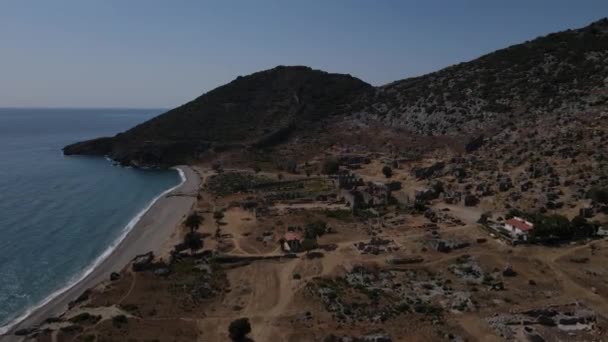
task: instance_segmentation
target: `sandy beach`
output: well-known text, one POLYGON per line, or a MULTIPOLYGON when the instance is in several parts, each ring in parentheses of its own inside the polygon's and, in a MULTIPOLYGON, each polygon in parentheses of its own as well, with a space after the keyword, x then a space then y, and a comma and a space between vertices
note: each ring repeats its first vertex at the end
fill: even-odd
POLYGON ((109 280, 111 272, 119 272, 137 255, 151 251, 158 252, 175 231, 177 226, 192 207, 196 199, 196 195, 200 182, 198 174, 188 166, 179 166, 186 178, 185 182, 170 193, 158 199, 151 208, 147 211, 124 239, 110 255, 104 260, 85 278, 72 287, 33 312, 24 320, 10 329, 6 335, 0 336, 0 341, 19 341, 23 338, 10 334, 20 329, 31 327, 39 324, 49 317, 60 315, 67 310, 68 304, 79 296, 86 290, 95 286, 104 281, 109 280), (169 196, 178 193, 185 196, 169 196))

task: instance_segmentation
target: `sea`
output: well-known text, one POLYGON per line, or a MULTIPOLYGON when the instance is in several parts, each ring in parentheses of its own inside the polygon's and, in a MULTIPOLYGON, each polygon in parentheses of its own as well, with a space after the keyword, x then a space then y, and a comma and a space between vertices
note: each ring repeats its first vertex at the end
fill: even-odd
POLYGON ((116 166, 104 157, 64 156, 61 150, 65 145, 87 139, 114 135, 160 114, 163 109, 21 109, 0 108, 0 335, 31 311, 77 282, 111 252, 146 209, 164 192, 180 184, 182 178, 177 170, 142 170, 116 166))

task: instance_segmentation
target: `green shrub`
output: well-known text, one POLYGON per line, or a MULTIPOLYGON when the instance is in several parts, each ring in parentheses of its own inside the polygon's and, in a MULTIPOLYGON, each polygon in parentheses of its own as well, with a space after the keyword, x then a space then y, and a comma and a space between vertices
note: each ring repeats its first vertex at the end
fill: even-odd
POLYGON ((94 324, 98 322, 101 318, 101 316, 97 315, 92 315, 89 313, 85 312, 70 318, 69 321, 75 324, 94 324))
POLYGON ((392 177, 393 174, 392 169, 390 166, 385 166, 382 168, 382 172, 386 178, 388 178, 392 177))
POLYGON ((335 158, 328 158, 323 162, 322 167, 322 173, 327 174, 336 174, 339 170, 339 161, 335 158))
POLYGON ((325 210, 324 213, 326 217, 344 221, 352 219, 352 212, 349 210, 325 210))
POLYGON ((216 210, 213 215, 214 219, 217 220, 222 220, 220 219, 224 218, 224 212, 221 210, 216 210))
POLYGON ((247 334, 251 333, 251 326, 248 318, 240 318, 231 322, 228 329, 230 338, 234 341, 244 341, 247 334))
POLYGON ((306 225, 305 232, 305 237, 308 239, 315 239, 319 237, 324 235, 327 231, 328 230, 326 222, 319 220, 317 220, 306 225))
POLYGON ((318 244, 316 240, 317 239, 314 239, 306 238, 302 240, 301 245, 303 251, 310 251, 315 249, 318 248, 318 244))
POLYGON ((117 315, 112 318, 112 323, 115 327, 119 328, 127 324, 128 324, 128 320, 126 316, 124 315, 117 315))
POLYGON ((587 193, 587 198, 588 198, 599 203, 606 204, 608 204, 608 188, 603 188, 595 187, 590 189, 587 193))

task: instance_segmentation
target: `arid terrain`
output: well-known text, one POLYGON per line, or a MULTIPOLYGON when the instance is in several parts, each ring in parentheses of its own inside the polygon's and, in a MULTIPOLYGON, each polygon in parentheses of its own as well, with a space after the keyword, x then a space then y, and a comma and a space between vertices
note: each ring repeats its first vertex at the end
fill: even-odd
MULTIPOLYGON (((228 326, 236 318, 247 317, 252 329, 249 337, 256 341, 338 341, 347 337, 368 341, 459 341, 524 340, 541 336, 545 340, 603 340, 607 338, 608 288, 605 265, 608 260, 608 243, 603 239, 593 238, 556 246, 536 245, 514 245, 490 235, 477 220, 491 207, 482 204, 472 207, 459 203, 447 204, 439 199, 430 201, 426 210, 420 211, 403 201, 387 202, 366 210, 352 211, 344 199, 339 199, 339 177, 309 172, 287 173, 274 169, 241 169, 200 164, 196 169, 203 182, 195 209, 203 218, 199 231, 205 246, 198 251, 179 247, 179 235, 174 238, 176 247, 152 259, 136 261, 138 268, 130 267, 80 298, 66 314, 40 327, 36 340, 43 341, 229 341, 228 326), (290 229, 307 237, 310 227, 321 227, 313 245, 297 252, 284 250, 284 238, 290 229), (438 247, 438 240, 454 245, 447 250, 438 247)), ((369 163, 358 165, 356 172, 364 182, 401 182, 401 189, 391 191, 391 198, 406 198, 424 184, 414 177, 417 163, 403 163, 388 179, 382 174, 383 163, 370 158, 369 163)), ((312 161, 299 167, 312 169, 316 161, 312 161)), ((182 227, 182 237, 189 231, 182 227)))
POLYGON ((517 45, 426 75, 375 88, 349 75, 330 74, 304 67, 280 67, 241 77, 163 115, 116 136, 67 145, 65 154, 109 155, 123 165, 146 166, 191 165, 202 180, 195 207, 163 250, 137 257, 130 266, 74 301, 67 313, 21 334, 39 341, 244 341, 412 341, 608 341, 608 242, 605 235, 608 228, 608 18, 580 29, 563 31, 517 45))

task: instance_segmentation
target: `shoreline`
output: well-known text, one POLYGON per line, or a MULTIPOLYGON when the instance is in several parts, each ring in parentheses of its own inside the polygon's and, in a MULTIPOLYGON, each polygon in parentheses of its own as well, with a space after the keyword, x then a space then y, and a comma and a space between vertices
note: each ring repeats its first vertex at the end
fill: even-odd
POLYGON ((13 335, 17 330, 36 326, 44 322, 47 318, 64 314, 68 308, 68 304, 82 294, 85 290, 92 288, 109 279, 111 272, 120 272, 137 255, 152 251, 156 254, 175 231, 176 227, 192 207, 196 200, 195 196, 167 196, 174 192, 196 193, 199 187, 200 179, 194 170, 188 166, 181 166, 175 167, 181 178, 181 182, 175 186, 166 190, 151 200, 148 206, 134 216, 124 228, 120 236, 97 258, 82 273, 77 275, 76 280, 51 294, 40 303, 31 308, 6 326, 6 331, 0 334, 0 341, 20 341, 26 337, 13 335))

